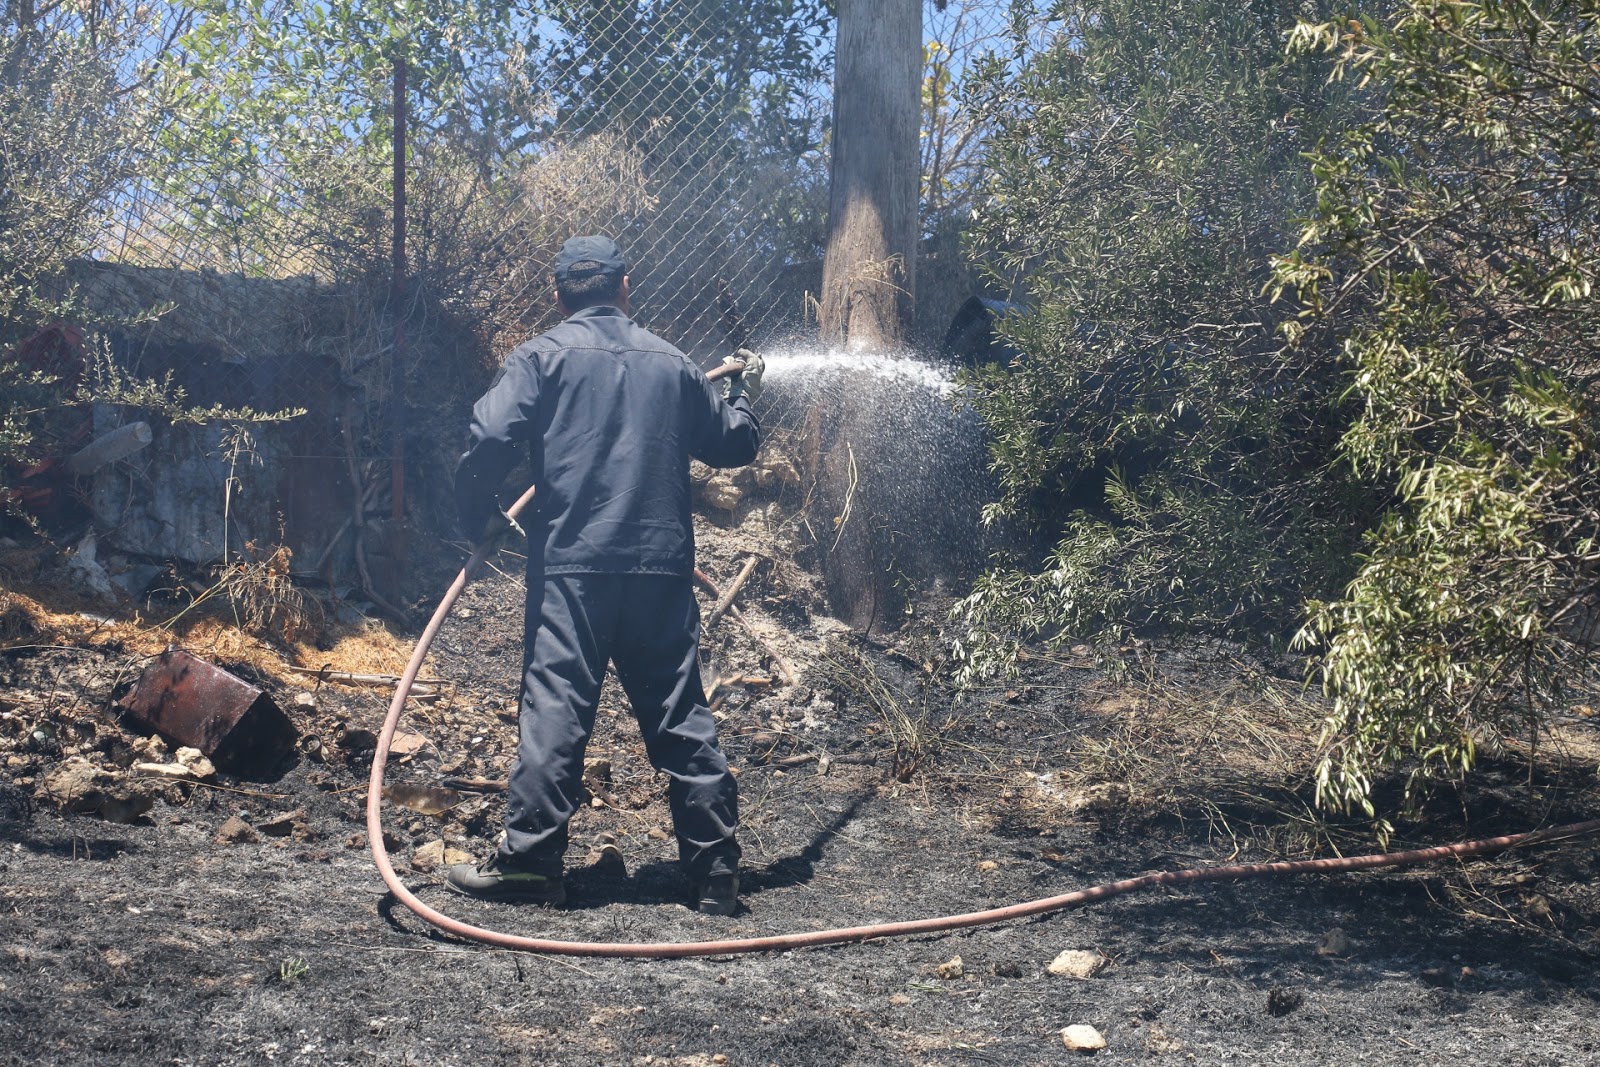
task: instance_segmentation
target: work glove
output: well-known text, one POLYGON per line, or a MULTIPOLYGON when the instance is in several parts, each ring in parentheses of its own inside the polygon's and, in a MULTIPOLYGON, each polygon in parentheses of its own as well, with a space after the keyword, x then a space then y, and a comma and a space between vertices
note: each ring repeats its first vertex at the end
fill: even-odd
POLYGON ((725 364, 739 362, 744 363, 744 369, 724 380, 723 390, 724 398, 731 403, 743 395, 753 403, 759 394, 765 367, 763 358, 752 350, 741 348, 736 351, 734 355, 725 359, 725 364))

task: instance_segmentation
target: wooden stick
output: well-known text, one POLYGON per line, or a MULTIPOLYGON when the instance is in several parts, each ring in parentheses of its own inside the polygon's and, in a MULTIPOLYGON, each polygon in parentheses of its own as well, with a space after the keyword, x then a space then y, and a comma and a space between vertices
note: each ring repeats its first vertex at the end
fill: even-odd
POLYGON ((455 789, 479 792, 504 792, 507 788, 507 782, 503 780, 497 780, 478 777, 447 777, 441 780, 444 786, 455 789))
POLYGON ((737 577, 718 601, 708 617, 704 629, 709 630, 733 604, 733 600, 751 575, 758 561, 758 556, 751 556, 746 561, 737 577))
MULTIPOLYGON (((750 637, 771 659, 785 685, 796 685, 797 676, 785 657, 754 629, 739 608, 729 602, 728 613, 743 624, 750 637)), ((708 575, 696 567, 693 572, 695 578, 702 583, 712 596, 721 599, 720 590, 708 575)))
MULTIPOLYGON (((361 674, 331 670, 324 668, 308 668, 285 664, 286 669, 296 673, 315 676, 321 681, 332 682, 338 684, 380 687, 394 687, 400 680, 398 676, 378 674, 361 674)), ((427 695, 432 692, 431 687, 447 685, 442 679, 418 679, 413 685, 410 695, 427 695)))

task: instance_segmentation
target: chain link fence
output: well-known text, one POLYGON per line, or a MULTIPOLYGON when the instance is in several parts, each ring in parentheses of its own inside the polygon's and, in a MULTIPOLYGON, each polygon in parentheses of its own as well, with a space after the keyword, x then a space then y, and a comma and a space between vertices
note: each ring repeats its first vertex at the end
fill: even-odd
MULTIPOLYGON (((78 133, 116 123, 99 184, 81 190, 82 216, 96 221, 91 255, 69 264, 64 289, 111 338, 110 354, 128 373, 177 381, 195 404, 309 409, 309 427, 258 433, 255 451, 222 464, 215 433, 192 444, 212 456, 210 493, 227 494, 251 469, 330 486, 320 497, 295 486, 256 494, 262 501, 307 498, 286 515, 237 504, 238 529, 182 530, 198 521, 146 508, 144 543, 184 556, 286 532, 301 560, 346 573, 377 568, 348 530, 407 515, 441 531, 452 526, 440 489, 469 404, 502 354, 554 321, 549 279, 554 250, 572 232, 612 233, 631 258, 637 318, 707 366, 741 344, 794 348, 808 337, 808 296, 819 289, 828 193, 832 23, 822 2, 555 0, 505 9, 510 21, 445 48, 444 76, 423 66, 406 100, 404 267, 397 285, 393 244, 399 205, 391 179, 395 101, 390 62, 356 63, 360 51, 326 25, 331 8, 270 0, 253 6, 87 2, 69 5, 6 4, 9 39, 0 81, 50 108, 77 107, 78 133), (65 98, 61 73, 69 68, 105 97, 97 109, 65 98), (415 475, 411 493, 388 467, 402 456, 415 475), (244 17, 219 34, 209 19, 244 17)), ((935 339, 978 283, 960 251, 961 224, 974 207, 984 132, 962 102, 961 77, 981 54, 1014 52, 1022 25, 1048 26, 1036 10, 1004 0, 946 0, 925 8, 923 257, 919 265, 918 335, 935 339)), ((162 492, 124 480, 119 490, 96 485, 97 517, 128 529, 130 499, 162 492)), ((805 402, 797 392, 787 406, 769 400, 768 426, 799 427, 805 402)))

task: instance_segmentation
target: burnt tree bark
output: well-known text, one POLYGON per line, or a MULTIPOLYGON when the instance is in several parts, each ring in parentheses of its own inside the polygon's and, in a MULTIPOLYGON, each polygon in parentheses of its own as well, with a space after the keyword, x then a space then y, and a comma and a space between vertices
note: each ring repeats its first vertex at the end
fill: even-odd
POLYGON ((920 177, 919 145, 922 50, 922 0, 839 0, 829 222, 818 323, 824 341, 874 349, 898 346, 904 339, 913 291, 920 177))
MULTIPOLYGON (((870 351, 891 351, 904 344, 910 319, 918 224, 920 101, 922 65, 922 0, 839 0, 829 227, 818 316, 823 343, 870 351)), ((824 521, 818 525, 818 548, 830 604, 837 614, 857 629, 892 628, 903 618, 904 592, 896 577, 894 517, 878 513, 878 484, 886 473, 872 466, 879 427, 874 404, 813 410, 806 433, 805 467, 815 489, 813 500, 824 521)))

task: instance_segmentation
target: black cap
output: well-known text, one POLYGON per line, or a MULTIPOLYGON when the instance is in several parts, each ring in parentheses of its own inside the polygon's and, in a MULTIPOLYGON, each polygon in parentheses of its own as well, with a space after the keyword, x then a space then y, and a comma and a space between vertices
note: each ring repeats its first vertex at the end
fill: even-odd
POLYGON ((554 265, 554 274, 557 281, 582 278, 603 274, 624 274, 628 268, 626 262, 617 244, 608 237, 597 235, 571 237, 565 242, 556 257, 554 265), (576 271, 572 269, 575 264, 585 264, 584 268, 576 271))

